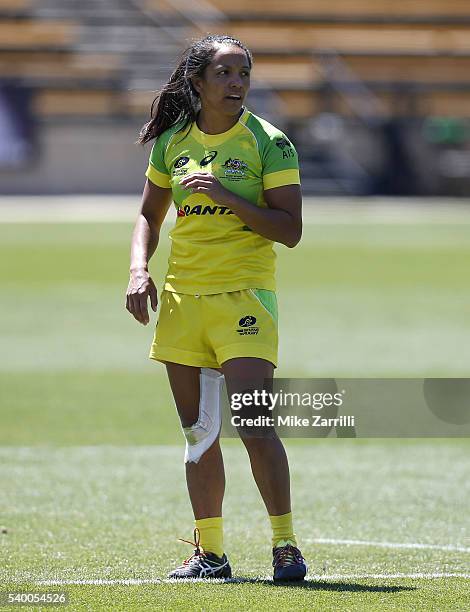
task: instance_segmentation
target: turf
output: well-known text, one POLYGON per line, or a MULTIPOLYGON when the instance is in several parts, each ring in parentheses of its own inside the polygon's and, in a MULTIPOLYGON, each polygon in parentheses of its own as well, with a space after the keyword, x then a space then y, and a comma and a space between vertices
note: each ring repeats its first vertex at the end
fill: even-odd
MULTIPOLYGON (((247 458, 239 445, 225 448, 228 487, 225 504, 226 544, 238 583, 213 585, 164 583, 117 587, 68 585, 60 587, 68 592, 75 609, 185 609, 212 610, 246 608, 291 610, 293 600, 299 609, 389 609, 412 610, 418 609, 463 610, 469 582, 463 578, 429 579, 346 579, 343 575, 411 573, 468 573, 468 552, 421 549, 389 549, 371 545, 320 544, 314 540, 324 538, 449 545, 463 545, 468 499, 465 492, 468 465, 462 461, 464 446, 434 441, 368 441, 325 440, 302 446, 289 446, 296 514, 296 530, 314 577, 301 588, 274 587, 270 581, 269 525, 250 475, 247 458)), ((191 517, 186 499, 181 447, 117 447, 102 446, 75 448, 32 448, 2 449, 1 456, 4 509, 3 517, 8 533, 2 535, 4 556, 0 578, 11 587, 37 584, 37 580, 162 579, 175 563, 191 552, 188 545, 176 541, 176 537, 190 538, 191 517)))
MULTIPOLYGON (((146 358, 153 331, 134 322, 123 307, 127 277, 130 224, 24 224, 0 224, 0 273, 3 279, 0 324, 2 351, 0 355, 0 398, 2 409, 1 444, 38 444, 52 442, 62 444, 128 443, 133 444, 173 443, 179 440, 171 397, 163 369, 146 358)), ((306 225, 301 246, 294 250, 278 247, 279 289, 281 342, 279 376, 392 377, 468 376, 470 359, 470 320, 468 313, 470 286, 465 281, 470 264, 470 227, 456 220, 446 224, 427 223, 425 214, 415 223, 347 223, 355 214, 342 215, 327 224, 314 220, 306 225)), ((161 284, 166 264, 169 240, 162 238, 162 247, 152 266, 154 277, 161 284)))
MULTIPOLYGON (((143 579, 157 582, 143 585, 67 585, 73 610, 235 610, 294 609, 311 610, 465 610, 469 581, 464 578, 356 578, 373 574, 468 574, 469 447, 467 440, 289 440, 296 529, 310 565, 310 580, 302 587, 273 586, 270 577, 269 529, 259 497, 250 477, 247 459, 237 440, 224 440, 227 473, 226 543, 238 582, 223 584, 176 584, 161 581, 173 564, 190 552, 176 537, 190 538, 191 516, 184 483, 181 436, 163 367, 146 359, 153 329, 136 324, 123 307, 127 276, 130 223, 0 224, 0 272, 2 279, 0 310, 0 474, 2 478, 0 572, 2 587, 35 587, 40 580, 143 579), (386 542, 458 547, 445 549, 385 547, 386 542), (348 540, 370 542, 366 544, 346 544, 348 540)), ((311 214, 300 248, 277 248, 281 339, 279 376, 318 377, 437 377, 469 376, 470 335, 468 270, 470 266, 470 235, 467 215, 456 213, 441 224, 421 212, 405 222, 364 219, 353 210, 311 214)), ((154 277, 161 285, 169 242, 165 237, 152 267, 154 277)))

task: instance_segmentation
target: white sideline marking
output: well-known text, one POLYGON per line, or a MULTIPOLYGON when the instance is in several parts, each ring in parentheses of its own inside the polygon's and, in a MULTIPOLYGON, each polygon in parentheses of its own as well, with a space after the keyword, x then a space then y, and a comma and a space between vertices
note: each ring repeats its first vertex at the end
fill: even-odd
POLYGON ((466 573, 455 573, 451 572, 445 573, 424 573, 394 573, 386 574, 388 573, 372 574, 333 574, 327 575, 323 574, 311 575, 307 575, 307 579, 318 580, 331 580, 360 579, 395 579, 399 578, 418 579, 434 579, 458 577, 468 579, 470 579, 470 574, 466 573))
MULTIPOLYGON (((310 580, 338 580, 361 579, 428 579, 459 578, 470 579, 470 574, 454 572, 421 573, 388 573, 336 574, 315 574, 306 576, 310 580)), ((371 546, 400 549, 424 549, 470 553, 470 548, 453 545, 445 545, 414 543, 406 543, 327 538, 307 538, 306 541, 319 544, 371 546)), ((81 579, 71 580, 42 580, 35 582, 39 586, 84 585, 106 586, 119 585, 126 586, 152 584, 206 581, 202 579, 177 580, 173 579, 97 579, 93 580, 81 579)), ((212 579, 213 582, 236 582, 234 583, 245 582, 243 578, 233 578, 228 580, 218 579, 212 579)), ((259 580, 272 580, 271 576, 267 576, 259 580)))
MULTIPOLYGON (((320 581, 333 580, 368 579, 428 579, 459 578, 470 579, 470 574, 464 573, 442 572, 444 573, 384 573, 374 574, 370 573, 356 574, 307 574, 307 580, 316 580, 320 581)), ((35 584, 39 586, 54 586, 77 585, 104 586, 110 586, 117 585, 128 586, 152 584, 191 582, 206 582, 208 579, 188 579, 182 580, 178 579, 97 579, 93 580, 81 579, 75 580, 38 580, 35 584)), ((211 582, 230 583, 242 583, 248 580, 241 578, 233 578, 228 580, 220 579, 210 579, 211 582)), ((272 576, 265 576, 267 577, 253 578, 254 581, 259 580, 267 580, 272 581, 272 576)))
POLYGON ((387 542, 360 540, 341 539, 325 538, 306 538, 304 541, 321 544, 331 544, 335 545, 339 544, 348 545, 373 546, 387 548, 410 549, 423 549, 449 551, 470 553, 470 548, 460 546, 450 545, 423 544, 421 543, 407 543, 387 542))

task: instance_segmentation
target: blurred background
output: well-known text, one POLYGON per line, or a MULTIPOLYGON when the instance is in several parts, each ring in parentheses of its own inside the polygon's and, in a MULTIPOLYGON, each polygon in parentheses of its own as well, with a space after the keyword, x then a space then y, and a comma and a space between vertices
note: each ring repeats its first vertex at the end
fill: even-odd
POLYGON ((170 73, 178 55, 191 39, 208 33, 231 33, 250 47, 256 56, 248 107, 285 129, 297 145, 302 163, 303 186, 306 194, 337 195, 363 195, 464 196, 470 193, 470 3, 466 0, 267 0, 195 0, 188 2, 181 0, 0 0, 0 194, 138 193, 148 153, 134 145, 140 126, 147 120, 152 99, 170 73))

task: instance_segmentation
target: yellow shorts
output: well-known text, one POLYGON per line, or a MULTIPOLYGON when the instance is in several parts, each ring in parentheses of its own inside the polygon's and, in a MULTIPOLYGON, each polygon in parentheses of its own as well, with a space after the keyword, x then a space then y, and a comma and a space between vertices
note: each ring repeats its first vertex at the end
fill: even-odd
POLYGON ((254 357, 264 359, 277 366, 278 337, 276 296, 274 292, 260 289, 248 289, 239 291, 208 295, 198 295, 180 294, 164 290, 161 295, 159 317, 150 353, 152 359, 199 367, 218 368, 227 360, 239 357, 254 357))

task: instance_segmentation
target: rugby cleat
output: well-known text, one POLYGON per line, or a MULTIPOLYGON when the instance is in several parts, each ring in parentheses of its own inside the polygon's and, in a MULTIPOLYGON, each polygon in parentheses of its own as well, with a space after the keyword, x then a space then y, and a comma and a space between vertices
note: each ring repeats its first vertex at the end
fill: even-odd
POLYGON ((280 581, 301 581, 305 578, 307 571, 307 565, 299 549, 288 543, 286 545, 273 548, 273 560, 274 574, 273 578, 275 582, 280 581))
POLYGON ((195 542, 184 540, 180 540, 195 546, 194 553, 179 566, 168 574, 168 578, 175 579, 217 578, 222 579, 231 578, 231 569, 227 558, 225 554, 219 557, 213 553, 205 552, 200 548, 199 539, 199 531, 196 527, 194 531, 194 536, 195 542))

